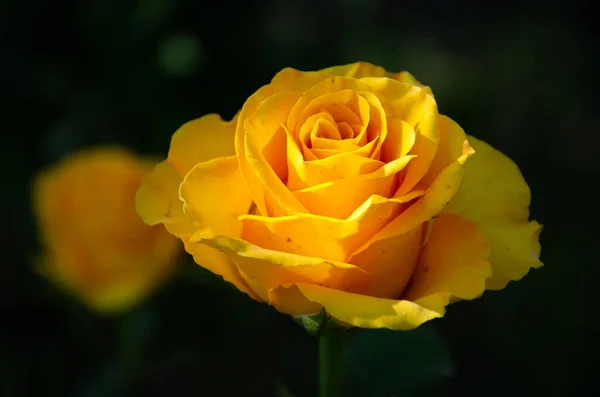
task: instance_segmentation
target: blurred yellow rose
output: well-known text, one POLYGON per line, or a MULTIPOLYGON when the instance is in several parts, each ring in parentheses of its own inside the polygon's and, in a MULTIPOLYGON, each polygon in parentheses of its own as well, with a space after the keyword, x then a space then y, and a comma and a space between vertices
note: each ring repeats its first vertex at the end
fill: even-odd
POLYGON ((143 300, 157 285, 170 274, 176 265, 181 243, 164 229, 162 225, 148 226, 141 221, 135 210, 135 194, 143 179, 153 168, 156 163, 146 159, 139 158, 123 149, 111 146, 81 151, 66 158, 36 176, 33 188, 33 203, 39 226, 44 251, 40 256, 39 270, 47 276, 98 312, 111 313, 128 309, 143 300))
POLYGON ((503 289, 509 281, 521 279, 531 267, 540 267, 539 223, 529 221, 530 191, 515 163, 479 139, 467 137, 461 127, 449 118, 439 114, 431 91, 405 72, 393 74, 368 63, 357 63, 313 72, 284 69, 249 98, 233 120, 225 123, 216 115, 208 115, 185 124, 173 135, 168 159, 158 165, 137 193, 137 210, 147 224, 164 224, 170 232, 182 239, 197 263, 222 277, 253 298, 271 304, 280 311, 294 315, 311 314, 325 308, 328 315, 345 324, 369 328, 413 329, 425 321, 444 315, 446 305, 456 300, 477 298, 487 289, 503 289))

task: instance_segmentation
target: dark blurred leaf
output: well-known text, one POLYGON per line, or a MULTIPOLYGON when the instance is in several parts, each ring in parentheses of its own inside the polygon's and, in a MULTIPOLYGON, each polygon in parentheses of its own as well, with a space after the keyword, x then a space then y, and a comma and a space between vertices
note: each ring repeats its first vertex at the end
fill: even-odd
POLYGON ((156 313, 151 306, 145 305, 124 316, 121 320, 119 332, 120 344, 120 359, 122 371, 128 374, 132 377, 136 376, 142 364, 144 358, 143 355, 146 350, 148 345, 152 338, 153 332, 157 327, 156 323, 157 321, 156 313))
POLYGON ((423 395, 424 392, 437 386, 452 375, 452 367, 447 350, 434 328, 430 326, 423 326, 416 330, 406 332, 385 330, 352 330, 361 333, 346 347, 344 361, 344 370, 345 396, 370 397, 423 395))
POLYGON ((167 37, 160 42, 158 52, 159 62, 166 73, 173 76, 184 77, 190 74, 202 64, 203 58, 203 51, 201 43, 198 38, 191 35, 181 34, 167 37))
POLYGON ((290 393, 283 383, 279 382, 277 382, 275 388, 275 393, 276 397, 295 397, 294 395, 290 393))
POLYGON ((128 396, 126 389, 126 383, 127 379, 125 374, 119 365, 110 361, 106 366, 99 371, 95 373, 89 378, 83 382, 78 391, 76 396, 87 397, 124 397, 128 396))

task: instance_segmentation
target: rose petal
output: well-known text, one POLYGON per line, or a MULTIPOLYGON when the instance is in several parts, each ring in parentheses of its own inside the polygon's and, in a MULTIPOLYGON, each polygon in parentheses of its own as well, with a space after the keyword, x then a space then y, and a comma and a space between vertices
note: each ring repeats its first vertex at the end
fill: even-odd
POLYGON ((384 165, 372 173, 321 184, 292 192, 310 213, 341 219, 347 218, 353 212, 366 200, 373 194, 386 197, 392 197, 396 174, 406 167, 413 157, 406 156, 384 165))
POLYGON ((434 221, 428 241, 424 247, 410 285, 402 297, 406 299, 434 310, 443 313, 444 307, 450 303, 452 299, 473 299, 482 295, 485 289, 485 282, 492 274, 492 270, 487 258, 489 254, 489 244, 484 234, 475 224, 458 215, 439 215, 434 221))
POLYGON ((381 230, 369 241, 357 251, 356 255, 376 241, 390 239, 402 235, 415 228, 439 214, 455 194, 461 183, 465 161, 473 152, 472 148, 466 142, 464 132, 459 128, 443 129, 444 133, 440 142, 440 155, 442 159, 437 162, 436 169, 432 168, 431 175, 433 182, 418 187, 417 191, 427 190, 409 207, 381 230), (439 172, 437 167, 446 166, 439 172))
POLYGON ((168 161, 179 174, 183 177, 194 166, 198 163, 219 157, 230 156, 235 153, 234 142, 234 137, 237 120, 236 116, 232 121, 224 122, 218 114, 210 114, 186 123, 178 129, 172 137, 168 157, 168 161))
POLYGON ((146 178, 138 190, 136 196, 136 208, 137 212, 145 223, 149 225, 155 225, 163 223, 169 232, 179 237, 183 235, 190 235, 196 231, 196 228, 183 212, 183 203, 179 198, 179 187, 183 179, 177 171, 166 160, 156 165, 155 169, 146 178))
POLYGON ((244 176, 250 195, 261 213, 276 216, 305 211, 305 209, 284 184, 283 180, 287 179, 286 142, 286 134, 283 127, 289 111, 296 101, 299 95, 295 93, 287 93, 273 95, 262 102, 254 116, 245 121, 244 161, 238 156, 242 170, 247 172, 244 176))
POLYGON ((355 63, 337 66, 335 66, 321 70, 322 72, 329 73, 335 75, 351 77, 355 78, 370 77, 384 77, 387 73, 385 69, 379 66, 374 65, 370 63, 364 62, 357 62, 355 63))
MULTIPOLYGON (((239 120, 246 120, 254 116, 262 102, 273 95, 280 94, 293 93, 297 92, 299 94, 329 76, 327 74, 318 72, 303 72, 290 68, 286 68, 281 71, 272 79, 271 83, 262 87, 246 100, 239 114, 239 120)), ((240 169, 247 186, 260 212, 266 214, 267 210, 264 197, 261 196, 260 181, 254 173, 248 162, 246 155, 246 126, 245 122, 239 122, 237 126, 235 134, 235 151, 238 158, 240 169)))
POLYGON ((404 290, 411 277, 417 262, 423 236, 423 224, 405 232, 386 239, 375 240, 365 248, 358 251, 349 258, 347 262, 357 265, 368 272, 370 284, 368 290, 360 292, 371 296, 385 298, 398 298, 404 290))
MULTIPOLYGON (((367 274, 358 267, 344 263, 331 261, 320 258, 302 256, 279 251, 268 250, 242 240, 226 236, 216 236, 209 238, 201 232, 192 237, 191 242, 211 246, 226 254, 238 267, 247 283, 260 298, 268 302, 273 303, 269 301, 269 291, 280 286, 300 282, 306 282, 338 288, 351 288, 366 282, 367 274)), ((295 310, 289 309, 288 313, 296 315, 295 310)))
POLYGON ((359 62, 350 64, 331 67, 321 70, 321 72, 325 72, 331 74, 357 78, 382 77, 387 77, 396 80, 400 82, 418 86, 421 87, 431 94, 431 89, 423 85, 413 76, 409 72, 404 71, 397 73, 392 73, 388 72, 383 68, 367 62, 359 62))
POLYGON ((221 233, 237 236, 241 235, 242 224, 237 220, 240 215, 248 212, 251 204, 251 200, 242 181, 236 157, 231 156, 211 160, 207 162, 197 164, 185 177, 179 188, 179 196, 182 203, 183 212, 194 228, 193 232, 187 229, 185 234, 179 236, 184 243, 186 251, 194 257, 195 262, 212 272, 222 276, 227 281, 235 285, 238 289, 256 299, 256 295, 251 292, 234 264, 223 254, 213 248, 190 243, 189 238, 194 232, 209 235, 221 233))
POLYGON ((473 137, 469 137, 469 141, 475 150, 475 155, 466 163, 462 185, 444 212, 459 214, 477 224, 488 238, 491 246, 490 261, 494 274, 487 281, 487 289, 503 289, 510 280, 519 280, 532 268, 539 268, 543 264, 539 259, 540 252, 539 235, 541 227, 536 221, 529 222, 530 190, 517 166, 506 156, 486 143, 473 137))
POLYGON ((183 236, 182 238, 186 252, 192 255, 195 262, 199 265, 215 274, 219 275, 226 281, 234 285, 237 289, 246 294, 256 301, 263 301, 250 288, 244 279, 241 275, 239 270, 236 265, 232 262, 228 256, 216 249, 209 246, 190 242, 190 236, 183 236))
POLYGON ((180 198, 183 203, 183 213, 196 225, 197 229, 201 229, 210 234, 227 234, 235 237, 241 236, 242 224, 238 219, 240 215, 248 213, 252 202, 242 182, 236 157, 231 156, 214 159, 203 163, 197 164, 186 176, 180 186, 179 191, 180 198))
MULTIPOLYGON (((334 123, 344 122, 355 126, 356 130, 345 130, 345 136, 340 136, 358 146, 362 146, 372 139, 378 132, 372 125, 369 129, 371 116, 380 109, 371 109, 372 103, 364 95, 360 95, 356 91, 348 89, 324 93, 320 92, 321 83, 301 96, 290 112, 287 127, 294 137, 299 147, 303 144, 312 147, 313 134, 309 135, 311 143, 306 138, 308 131, 314 132, 314 119, 313 115, 326 112, 331 116, 326 118, 334 123), (372 136, 367 136, 369 131, 372 136), (346 136, 349 132, 352 136, 346 136)), ((336 124, 335 128, 340 131, 336 124)))
POLYGON ((433 95, 431 88, 422 84, 412 75, 408 71, 403 71, 398 73, 388 73, 388 77, 392 78, 400 82, 418 86, 425 90, 429 94, 433 95))
POLYGON ((351 293, 312 284, 302 283, 296 286, 307 300, 319 304, 333 317, 339 321, 361 328, 386 328, 396 330, 410 330, 416 328, 423 323, 435 318, 442 317, 444 314, 409 301, 386 299, 351 293))
POLYGON ((371 117, 366 132, 369 142, 374 142, 377 138, 377 143, 373 149, 370 157, 374 159, 380 159, 382 144, 386 141, 388 132, 387 119, 385 111, 382 104, 374 93, 366 92, 361 92, 361 96, 367 99, 370 105, 371 117))
POLYGON ((273 288, 268 291, 269 302, 280 312, 293 315, 301 315, 314 314, 320 312, 322 308, 320 305, 310 301, 303 295, 302 295, 294 284, 283 284, 283 285, 273 288))
MULTIPOLYGON (((347 219, 339 219, 311 214, 296 214, 292 216, 280 217, 270 217, 251 215, 244 215, 239 218, 243 224, 243 237, 246 241, 267 249, 300 255, 316 257, 345 263, 353 252, 399 213, 402 206, 414 197, 407 197, 400 199, 390 199, 380 196, 373 195, 366 201, 347 219)), ((371 263, 366 265, 371 268, 371 263)))
POLYGON ((360 81, 367 83, 372 91, 382 98, 387 116, 403 120, 412 126, 416 132, 415 143, 410 153, 418 156, 415 160, 410 163, 405 172, 405 177, 399 189, 399 196, 409 192, 421 179, 427 172, 435 156, 439 141, 439 132, 436 126, 437 116, 437 105, 432 95, 422 88, 417 86, 399 82, 388 78, 365 78, 360 81))
MULTIPOLYGON (((452 297, 458 297, 462 299, 472 299, 480 295, 485 288, 484 280, 490 275, 490 265, 485 259, 489 248, 486 239, 475 225, 457 216, 440 216, 435 223, 428 243, 424 249, 420 264, 403 301, 356 294, 304 283, 296 285, 297 290, 308 300, 322 306, 332 317, 344 323, 363 328, 386 328, 398 330, 410 330, 429 320, 443 316, 447 305, 452 297)), ((273 291, 274 295, 285 292, 286 302, 294 301, 297 307, 301 307, 301 299, 292 286, 286 292, 281 289, 273 291)), ((306 305, 306 310, 315 310, 314 307, 306 305)))
POLYGON ((406 156, 414 146, 416 134, 412 126, 405 121, 392 117, 388 117, 387 122, 387 136, 381 147, 381 161, 386 162, 386 163, 402 157, 406 156))
POLYGON ((287 185, 288 189, 293 191, 302 189, 313 186, 346 178, 353 177, 373 172, 384 165, 382 162, 363 156, 354 152, 340 153, 326 158, 309 161, 305 161, 304 157, 293 140, 291 133, 287 132, 287 149, 288 169, 289 171, 287 185))
POLYGON ((438 115, 437 120, 437 126, 440 138, 436 155, 431 164, 428 171, 423 177, 418 184, 421 188, 431 185, 437 176, 447 167, 460 158, 465 158, 475 153, 470 145, 464 130, 455 122, 446 116, 442 115, 438 115))
POLYGON ((319 112, 324 105, 344 104, 353 110, 356 115, 360 117, 363 122, 368 119, 370 112, 369 104, 365 99, 358 95, 357 92, 366 90, 368 86, 359 82, 358 80, 338 76, 334 76, 323 80, 304 92, 290 112, 287 122, 287 127, 289 131, 293 133, 300 130, 301 125, 312 115, 319 112))

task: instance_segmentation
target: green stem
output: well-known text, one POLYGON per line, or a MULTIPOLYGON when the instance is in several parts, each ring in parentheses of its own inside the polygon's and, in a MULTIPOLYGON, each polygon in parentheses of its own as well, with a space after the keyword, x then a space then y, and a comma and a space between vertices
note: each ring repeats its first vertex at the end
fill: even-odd
POLYGON ((320 397, 341 397, 342 387, 342 362, 343 340, 341 331, 334 331, 319 337, 320 367, 320 397))

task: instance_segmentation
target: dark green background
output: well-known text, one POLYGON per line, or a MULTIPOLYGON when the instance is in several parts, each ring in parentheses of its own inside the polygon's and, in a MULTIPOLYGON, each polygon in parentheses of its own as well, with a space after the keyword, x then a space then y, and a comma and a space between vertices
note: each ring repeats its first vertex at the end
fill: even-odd
POLYGON ((487 292, 482 299, 451 305, 446 316, 410 333, 371 332, 356 336, 348 355, 347 396, 428 395, 432 396, 583 395, 593 382, 598 341, 593 323, 598 313, 597 225, 592 218, 595 212, 600 120, 594 100, 598 95, 597 5, 569 1, 543 2, 403 1, 364 0, 244 1, 99 0, 63 1, 1 0, 0 5, 1 192, 0 241, 0 396, 285 396, 282 384, 295 396, 315 396, 317 377, 316 342, 285 316, 248 299, 191 263, 141 307, 125 316, 105 319, 95 316, 32 273, 28 259, 37 248, 29 195, 30 178, 38 169, 79 148, 104 143, 121 143, 140 153, 166 155, 171 134, 182 123, 213 111, 230 118, 248 96, 286 65, 308 70, 361 60, 377 63, 392 71, 408 70, 434 90, 441 111, 459 122, 467 132, 486 140, 518 162, 533 192, 532 215, 545 225, 542 237, 544 266, 499 292, 487 292))

